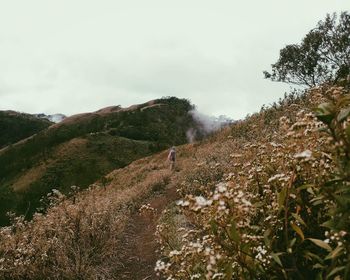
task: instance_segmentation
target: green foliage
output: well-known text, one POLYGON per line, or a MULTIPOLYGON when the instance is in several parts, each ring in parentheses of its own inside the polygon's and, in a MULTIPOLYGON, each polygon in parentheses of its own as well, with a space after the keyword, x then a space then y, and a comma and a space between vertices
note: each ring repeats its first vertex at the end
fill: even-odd
POLYGON ((4 111, 0 111, 0 149, 8 145, 13 144, 34 134, 46 128, 52 124, 50 121, 43 119, 37 118, 27 114, 21 114, 16 112, 4 111))
POLYGON ((186 131, 190 128, 196 125, 191 116, 187 113, 192 109, 192 105, 186 100, 173 97, 158 99, 157 102, 158 106, 149 106, 145 108, 141 108, 136 111, 132 111, 120 112, 108 125, 109 128, 113 128, 113 134, 131 139, 149 141, 161 144, 164 143, 175 145, 184 144, 186 137, 186 131))
POLYGON ((350 108, 350 100, 349 93, 345 95, 337 96, 335 100, 319 105, 315 110, 317 118, 323 122, 327 127, 326 133, 328 133, 332 140, 332 145, 333 149, 332 154, 337 167, 336 171, 332 178, 324 183, 321 187, 319 200, 321 200, 326 209, 326 215, 327 219, 322 225, 329 230, 331 239, 340 240, 344 240, 344 242, 338 242, 337 246, 331 247, 322 241, 310 240, 326 250, 330 253, 320 261, 320 265, 328 263, 328 266, 322 266, 323 273, 327 279, 331 279, 336 275, 341 275, 343 279, 349 279, 350 275, 350 249, 349 236, 348 232, 350 228, 350 133, 349 135, 350 128, 349 122, 350 108))
POLYGON ((350 14, 347 12, 342 12, 338 19, 336 14, 330 15, 328 14, 324 21, 320 21, 316 28, 312 29, 302 40, 301 44, 296 44, 288 45, 280 50, 280 56, 277 62, 272 65, 272 72, 264 72, 265 77, 274 81, 280 81, 300 85, 304 85, 310 87, 322 84, 326 82, 335 82, 342 78, 346 78, 350 73, 350 14))
POLYGON ((41 167, 44 171, 25 186, 16 191, 16 195, 12 203, 6 203, 0 210, 0 224, 7 224, 6 212, 10 210, 20 214, 27 214, 25 218, 30 218, 40 205, 40 198, 55 188, 66 194, 73 184, 84 189, 112 170, 123 167, 135 160, 167 148, 172 145, 178 145, 186 142, 186 131, 196 125, 188 111, 193 108, 189 101, 172 97, 156 100, 151 103, 141 104, 130 110, 122 110, 105 114, 92 113, 73 120, 69 120, 42 131, 24 143, 15 145, 0 153, 0 187, 8 192, 22 176, 35 172, 35 168, 41 167))

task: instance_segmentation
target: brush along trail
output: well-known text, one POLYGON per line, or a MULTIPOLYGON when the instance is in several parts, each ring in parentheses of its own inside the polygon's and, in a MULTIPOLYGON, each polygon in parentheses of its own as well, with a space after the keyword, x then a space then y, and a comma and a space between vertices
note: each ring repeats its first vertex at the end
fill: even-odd
MULTIPOLYGON (((143 182, 147 181, 149 177, 155 177, 151 174, 157 174, 162 180, 158 179, 159 184, 153 185, 152 189, 148 189, 148 195, 137 203, 138 207, 130 216, 122 233, 120 245, 118 248, 119 261, 116 268, 118 279, 131 279, 135 280, 158 279, 163 279, 156 275, 154 270, 156 262, 161 257, 158 251, 159 247, 155 235, 157 227, 162 216, 163 211, 167 209, 170 204, 181 197, 177 192, 178 187, 193 170, 198 163, 200 158, 205 161, 212 153, 215 149, 220 150, 224 146, 220 145, 217 147, 212 143, 202 143, 202 149, 198 149, 198 145, 188 144, 177 148, 178 159, 177 159, 175 171, 170 171, 170 162, 165 162, 166 152, 153 156, 151 161, 147 166, 154 166, 150 169, 145 167, 144 171, 140 170, 141 165, 145 166, 148 159, 144 159, 140 160, 128 167, 128 170, 138 172, 143 174, 144 178, 143 182)), ((122 178, 117 175, 116 178, 122 178)))
POLYGON ((177 199, 176 186, 177 179, 179 176, 179 171, 171 174, 169 183, 165 186, 163 190, 155 192, 152 196, 146 199, 142 204, 146 206, 140 211, 135 211, 128 222, 123 235, 121 248, 122 260, 118 273, 120 279, 133 279, 137 280, 150 279, 159 279, 154 272, 155 263, 159 257, 157 251, 158 246, 155 235, 159 217, 160 217, 162 212, 169 204, 177 199))

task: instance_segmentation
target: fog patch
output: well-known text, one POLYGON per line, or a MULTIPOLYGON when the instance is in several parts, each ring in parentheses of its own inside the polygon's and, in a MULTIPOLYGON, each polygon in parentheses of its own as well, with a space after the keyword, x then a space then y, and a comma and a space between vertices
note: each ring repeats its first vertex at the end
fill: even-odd
POLYGON ((197 133, 196 130, 197 129, 191 128, 188 131, 187 129, 186 136, 189 143, 193 143, 195 141, 197 133))
POLYGON ((193 143, 194 141, 199 140, 211 134, 232 123, 234 121, 226 116, 222 115, 218 117, 214 116, 210 116, 202 113, 195 109, 190 111, 189 112, 196 124, 196 128, 190 128, 186 133, 187 139, 189 143, 193 143))

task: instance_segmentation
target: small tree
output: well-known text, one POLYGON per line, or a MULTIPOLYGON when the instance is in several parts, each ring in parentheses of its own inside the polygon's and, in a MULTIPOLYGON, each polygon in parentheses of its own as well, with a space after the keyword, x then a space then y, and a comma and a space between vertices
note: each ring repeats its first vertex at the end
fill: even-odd
POLYGON ((350 14, 347 12, 342 12, 338 18, 336 14, 328 14, 324 21, 320 21, 315 29, 313 29, 305 36, 300 44, 296 44, 288 45, 284 48, 280 50, 280 56, 277 62, 272 65, 272 73, 264 71, 264 77, 275 81, 284 82, 311 87, 319 85, 326 82, 337 82, 340 78, 344 78, 350 74, 350 14))

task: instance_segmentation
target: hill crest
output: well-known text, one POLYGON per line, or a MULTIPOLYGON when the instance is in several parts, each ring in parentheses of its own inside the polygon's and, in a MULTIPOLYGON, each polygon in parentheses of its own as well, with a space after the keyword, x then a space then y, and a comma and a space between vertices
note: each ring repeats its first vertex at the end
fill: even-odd
POLYGON ((104 108, 91 113, 78 114, 67 118, 61 122, 50 126, 39 133, 16 143, 0 151, 0 164, 2 168, 0 172, 0 193, 7 193, 6 198, 0 198, 1 221, 6 223, 5 213, 10 210, 30 216, 40 204, 39 199, 55 188, 64 193, 69 192, 71 185, 77 185, 84 189, 113 169, 123 167, 141 157, 147 156, 171 146, 186 143, 187 139, 186 132, 190 129, 196 129, 199 125, 189 112, 194 108, 187 100, 170 97, 151 101, 126 108, 115 106, 104 108))

